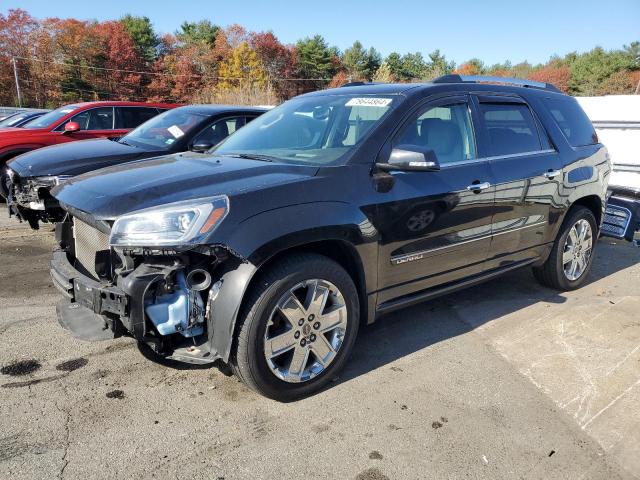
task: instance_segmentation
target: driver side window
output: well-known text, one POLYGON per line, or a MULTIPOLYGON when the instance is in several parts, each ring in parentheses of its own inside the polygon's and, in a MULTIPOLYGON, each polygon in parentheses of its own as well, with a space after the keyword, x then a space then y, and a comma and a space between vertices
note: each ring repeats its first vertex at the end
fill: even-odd
MULTIPOLYGON (((68 122, 75 122, 79 124, 81 130, 113 130, 113 107, 100 107, 83 111, 72 117, 68 122)), ((61 128, 64 129, 64 124, 61 128)))
POLYGON ((394 148, 403 145, 414 145, 433 150, 440 164, 444 164, 476 158, 476 147, 469 107, 466 101, 449 105, 432 106, 418 112, 403 128, 393 143, 394 148))

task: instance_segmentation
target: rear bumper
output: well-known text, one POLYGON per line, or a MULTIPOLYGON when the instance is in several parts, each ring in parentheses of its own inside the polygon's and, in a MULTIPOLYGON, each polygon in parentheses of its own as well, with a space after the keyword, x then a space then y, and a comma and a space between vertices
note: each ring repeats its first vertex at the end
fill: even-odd
POLYGON ((608 200, 601 230, 602 235, 625 240, 632 242, 637 246, 640 246, 640 196, 627 195, 627 192, 613 192, 608 200))

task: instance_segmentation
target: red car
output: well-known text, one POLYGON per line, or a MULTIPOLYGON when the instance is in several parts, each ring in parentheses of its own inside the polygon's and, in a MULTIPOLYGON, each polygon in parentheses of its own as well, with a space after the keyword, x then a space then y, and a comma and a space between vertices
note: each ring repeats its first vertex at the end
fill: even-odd
POLYGON ((119 137, 161 112, 180 106, 176 104, 131 102, 99 101, 67 105, 52 111, 26 124, 21 128, 0 129, 0 172, 4 172, 4 166, 7 160, 22 153, 42 147, 73 141, 101 137, 119 137))

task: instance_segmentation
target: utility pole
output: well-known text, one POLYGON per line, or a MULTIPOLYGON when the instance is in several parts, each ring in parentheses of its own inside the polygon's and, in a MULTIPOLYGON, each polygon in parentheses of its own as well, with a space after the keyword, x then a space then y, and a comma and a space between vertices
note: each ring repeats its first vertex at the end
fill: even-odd
POLYGON ((639 79, 635 92, 636 95, 640 95, 640 81, 639 79))
POLYGON ((22 103, 21 92, 19 82, 17 67, 15 57, 12 57, 12 61, 14 73, 15 82, 17 95, 18 102, 18 106, 22 108, 22 103))

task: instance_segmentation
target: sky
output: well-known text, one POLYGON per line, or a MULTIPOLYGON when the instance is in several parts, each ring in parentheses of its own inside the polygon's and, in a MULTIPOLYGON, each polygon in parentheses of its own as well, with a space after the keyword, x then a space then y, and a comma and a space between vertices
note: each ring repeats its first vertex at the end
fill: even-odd
POLYGON ((358 39, 367 47, 373 46, 385 56, 392 51, 403 53, 421 51, 425 56, 436 48, 458 64, 476 56, 488 65, 509 60, 514 64, 524 60, 534 63, 544 63, 551 55, 586 51, 598 45, 610 50, 640 39, 640 0, 537 0, 533 2, 482 0, 451 0, 447 1, 417 0, 324 0, 320 2, 281 0, 168 0, 85 0, 81 1, 21 0, 1 0, 0 12, 5 13, 12 8, 23 8, 37 18, 53 17, 106 20, 119 18, 127 13, 149 17, 158 32, 171 33, 177 30, 182 22, 206 19, 223 26, 238 23, 250 30, 271 31, 284 43, 292 43, 301 38, 320 33, 331 44, 343 51, 358 39))

